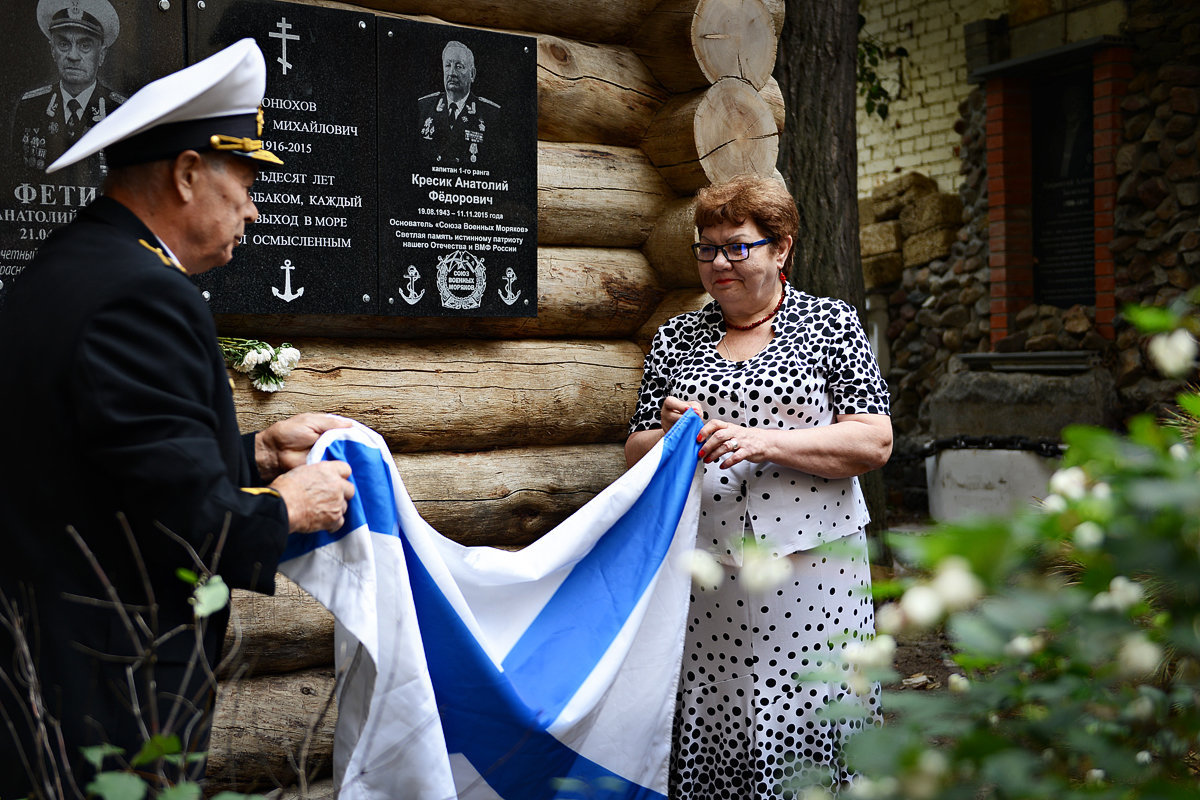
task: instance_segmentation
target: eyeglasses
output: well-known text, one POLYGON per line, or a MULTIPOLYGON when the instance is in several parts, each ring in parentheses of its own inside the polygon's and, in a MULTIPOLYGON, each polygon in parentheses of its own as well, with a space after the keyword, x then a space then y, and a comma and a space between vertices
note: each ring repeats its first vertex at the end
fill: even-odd
POLYGON ((716 259, 718 252, 723 253, 727 261, 732 262, 746 260, 750 255, 751 248, 772 242, 774 238, 765 238, 751 243, 734 242, 718 245, 703 243, 693 243, 691 247, 697 260, 701 262, 712 262, 716 259))

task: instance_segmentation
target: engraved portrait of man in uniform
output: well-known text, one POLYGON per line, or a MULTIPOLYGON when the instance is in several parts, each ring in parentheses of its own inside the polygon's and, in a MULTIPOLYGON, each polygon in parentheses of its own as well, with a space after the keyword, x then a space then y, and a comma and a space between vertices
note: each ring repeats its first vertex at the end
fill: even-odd
POLYGON ((418 134, 425 162, 431 165, 456 166, 486 165, 491 149, 489 143, 497 139, 496 127, 500 121, 500 105, 472 91, 477 75, 473 50, 458 41, 449 41, 442 51, 443 90, 424 95, 418 99, 418 134))
MULTIPOLYGON (((18 99, 12 117, 9 154, 23 181, 44 179, 44 170, 88 130, 124 102, 125 97, 100 81, 99 74, 109 49, 120 33, 119 17, 109 0, 39 0, 36 11, 38 25, 47 40, 49 53, 57 75, 57 81, 25 91, 18 99)), ((64 171, 56 182, 98 186, 106 173, 102 153, 64 171)))

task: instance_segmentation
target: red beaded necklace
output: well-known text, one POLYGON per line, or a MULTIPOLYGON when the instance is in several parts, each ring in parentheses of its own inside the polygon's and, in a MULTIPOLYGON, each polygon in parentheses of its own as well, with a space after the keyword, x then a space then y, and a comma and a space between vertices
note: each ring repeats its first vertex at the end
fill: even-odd
MULTIPOLYGON (((725 323, 727 327, 741 331, 745 331, 753 329, 765 323, 774 317, 778 312, 782 306, 786 295, 786 289, 784 286, 781 290, 781 296, 776 306, 772 311, 762 318, 756 321, 746 325, 738 325, 731 323, 726 319, 725 323)), ((780 276, 781 283, 786 285, 786 277, 781 271, 780 276)))

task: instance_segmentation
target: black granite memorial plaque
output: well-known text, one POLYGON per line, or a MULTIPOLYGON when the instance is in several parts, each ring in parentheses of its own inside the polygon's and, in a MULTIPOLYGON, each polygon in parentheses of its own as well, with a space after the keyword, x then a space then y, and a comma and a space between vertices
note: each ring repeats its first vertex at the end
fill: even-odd
POLYGON ((378 27, 380 120, 379 125, 379 231, 380 313, 410 316, 537 316, 536 170, 537 158, 536 39, 527 37, 380 17, 378 27))
POLYGON ((0 304, 40 245, 54 229, 72 220, 77 211, 96 197, 107 170, 102 153, 49 175, 44 170, 81 136, 147 82, 184 67, 183 3, 148 4, 141 0, 40 0, 40 2, 0 3, 0 30, 4 30, 6 46, 0 54, 0 215, 0 304))
POLYGON ((267 62, 267 95, 263 103, 265 117, 264 146, 285 161, 283 168, 262 170, 251 192, 261 216, 247 231, 229 266, 196 277, 215 312, 243 313, 373 314, 378 312, 377 281, 375 19, 371 14, 264 0, 207 0, 203 8, 189 8, 192 60, 198 60, 246 36, 257 40, 267 62))
POLYGON ((1034 150, 1033 155, 1033 246, 1035 258, 1035 294, 1038 302, 1066 308, 1076 304, 1095 305, 1094 253, 1095 249, 1094 208, 1092 79, 1090 65, 1083 69, 1074 70, 1054 80, 1041 82, 1034 88, 1032 112, 1034 150))

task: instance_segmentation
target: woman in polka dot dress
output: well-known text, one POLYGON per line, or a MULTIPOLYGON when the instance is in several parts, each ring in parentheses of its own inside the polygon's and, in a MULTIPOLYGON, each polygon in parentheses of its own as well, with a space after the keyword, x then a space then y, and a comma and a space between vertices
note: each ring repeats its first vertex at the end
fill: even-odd
POLYGON ((865 532, 868 515, 857 476, 886 463, 892 442, 887 389, 854 309, 842 301, 805 295, 785 282, 799 221, 795 204, 781 183, 746 175, 700 191, 695 217, 699 241, 693 247, 702 284, 714 300, 700 310, 674 317, 660 328, 645 360, 643 380, 625 451, 630 465, 640 459, 689 407, 702 414, 703 497, 697 547, 711 551, 725 577, 717 587, 694 584, 680 683, 671 768, 671 798, 770 798, 794 796, 797 785, 816 781, 835 791, 851 779, 840 756, 845 739, 864 724, 864 714, 827 717, 820 709, 837 700, 865 707, 867 720, 879 718, 878 685, 858 694, 845 682, 799 682, 794 678, 829 666, 829 656, 849 642, 875 635, 865 532), (768 559, 787 579, 763 589, 741 565, 768 559))

